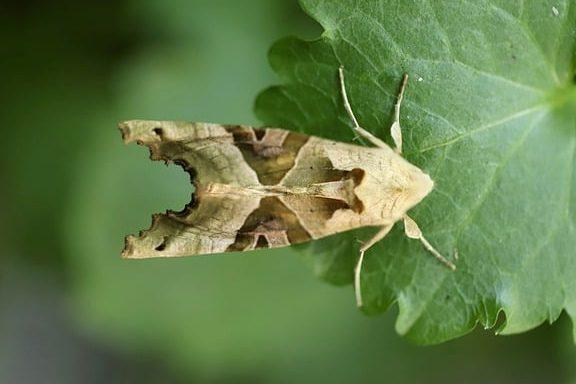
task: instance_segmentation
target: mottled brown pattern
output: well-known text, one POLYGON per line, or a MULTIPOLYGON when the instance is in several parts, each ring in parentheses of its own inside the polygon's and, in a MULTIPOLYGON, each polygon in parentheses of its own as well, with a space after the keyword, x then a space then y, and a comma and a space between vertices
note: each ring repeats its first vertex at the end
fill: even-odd
POLYGON ((286 174, 294 165, 295 160, 301 147, 307 142, 308 136, 297 133, 284 130, 268 128, 255 128, 239 125, 241 126, 226 126, 226 130, 233 134, 234 142, 240 149, 245 160, 251 168, 255 170, 258 176, 260 182, 264 185, 274 185, 278 184, 286 174))
POLYGON ((226 251, 242 251, 256 248, 269 247, 277 247, 300 243, 311 240, 310 234, 301 226, 295 213, 291 211, 276 197, 265 197, 260 202, 260 206, 247 217, 245 222, 238 232, 236 240, 226 251))

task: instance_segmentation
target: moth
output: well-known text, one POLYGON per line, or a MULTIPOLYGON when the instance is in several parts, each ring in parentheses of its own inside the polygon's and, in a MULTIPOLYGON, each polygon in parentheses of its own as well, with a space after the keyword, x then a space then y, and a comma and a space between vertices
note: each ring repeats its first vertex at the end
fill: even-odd
POLYGON ((339 70, 340 87, 344 105, 356 133, 371 143, 370 147, 334 141, 276 128, 255 128, 243 125, 228 125, 166 121, 130 120, 119 125, 125 143, 136 142, 149 148, 152 160, 162 160, 180 165, 188 172, 195 189, 190 203, 180 212, 170 211, 153 215, 151 228, 140 232, 139 236, 127 235, 122 255, 126 258, 166 257, 209 254, 281 247, 302 243, 366 226, 380 228, 373 237, 361 245, 354 273, 354 282, 357 305, 362 306, 361 283, 361 270, 365 252, 387 235, 397 221, 403 221, 406 236, 419 240, 427 250, 446 266, 455 270, 455 265, 436 251, 423 235, 416 222, 406 213, 431 192, 434 184, 430 176, 402 157, 402 137, 400 123, 400 108, 408 78, 405 74, 395 105, 391 135, 395 145, 394 149, 359 125, 348 100, 342 66, 339 70))

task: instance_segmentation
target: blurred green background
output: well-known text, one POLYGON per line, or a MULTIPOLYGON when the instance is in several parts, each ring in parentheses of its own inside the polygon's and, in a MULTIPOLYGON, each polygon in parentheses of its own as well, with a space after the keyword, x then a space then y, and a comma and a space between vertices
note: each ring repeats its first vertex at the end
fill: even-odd
POLYGON ((306 261, 291 249, 168 260, 128 261, 119 258, 124 235, 150 226, 150 213, 180 208, 191 198, 187 175, 178 168, 148 161, 144 148, 123 145, 116 124, 123 119, 140 118, 258 124, 251 110, 257 92, 278 81, 267 65, 266 52, 273 41, 288 34, 313 39, 322 30, 301 12, 295 0, 196 0, 40 1, 5 1, 0 2, 0 129, 2 146, 0 160, 0 383, 299 383, 303 382, 480 383, 576 383, 576 357, 568 319, 520 336, 497 337, 479 330, 461 339, 433 347, 414 346, 393 333, 395 311, 379 317, 365 317, 356 310, 351 287, 332 287, 315 278, 306 261))

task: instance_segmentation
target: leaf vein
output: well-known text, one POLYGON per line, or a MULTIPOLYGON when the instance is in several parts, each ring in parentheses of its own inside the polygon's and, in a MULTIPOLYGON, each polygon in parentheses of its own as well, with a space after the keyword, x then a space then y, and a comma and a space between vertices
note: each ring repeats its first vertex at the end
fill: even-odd
POLYGON ((458 247, 458 243, 463 232, 470 224, 490 195, 497 180, 500 174, 505 168, 516 153, 522 148, 531 132, 537 127, 537 124, 546 113, 542 113, 539 117, 534 119, 530 125, 526 129, 518 141, 505 156, 500 163, 494 170, 490 178, 481 192, 475 205, 471 207, 468 214, 461 222, 459 226, 460 227, 455 237, 456 239, 456 247, 458 247))
POLYGON ((444 142, 439 143, 430 145, 419 150, 419 153, 424 153, 431 150, 454 144, 458 142, 467 137, 474 135, 474 134, 488 130, 492 128, 495 128, 508 122, 543 109, 547 106, 543 104, 539 104, 534 106, 517 112, 511 115, 501 119, 494 121, 482 126, 473 129, 461 135, 455 137, 444 142))
POLYGON ((538 88, 532 86, 527 84, 521 83, 506 77, 474 67, 455 58, 454 57, 453 61, 444 60, 421 58, 414 58, 410 60, 415 62, 432 63, 447 65, 457 65, 465 68, 470 70, 479 75, 489 78, 501 81, 509 84, 515 87, 520 88, 536 93, 540 94, 544 94, 547 92, 545 90, 538 88))

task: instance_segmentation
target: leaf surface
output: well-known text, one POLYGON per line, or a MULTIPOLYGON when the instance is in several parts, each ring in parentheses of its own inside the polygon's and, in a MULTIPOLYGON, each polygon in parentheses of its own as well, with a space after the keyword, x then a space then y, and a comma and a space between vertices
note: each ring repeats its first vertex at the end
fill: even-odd
MULTIPOLYGON (((337 83, 337 67, 344 65, 350 102, 362 126, 391 144, 389 132, 394 100, 403 72, 410 76, 401 114, 405 158, 430 173, 437 188, 411 212, 430 242, 450 259, 458 255, 456 273, 440 265, 417 242, 405 238, 401 224, 367 253, 361 279, 366 313, 378 313, 398 302, 397 331, 420 343, 437 343, 469 332, 477 323, 505 334, 518 333, 557 319, 563 310, 576 317, 576 99, 575 71, 576 1, 456 1, 400 0, 354 1, 301 0, 304 10, 325 28, 322 37, 312 42, 289 38, 277 42, 270 51, 270 63, 285 84, 262 91, 256 102, 256 113, 264 123, 342 141, 353 140, 337 83)), ((372 232, 364 230, 331 237, 304 247, 320 277, 337 284, 351 283, 360 240, 366 240, 372 232)))

